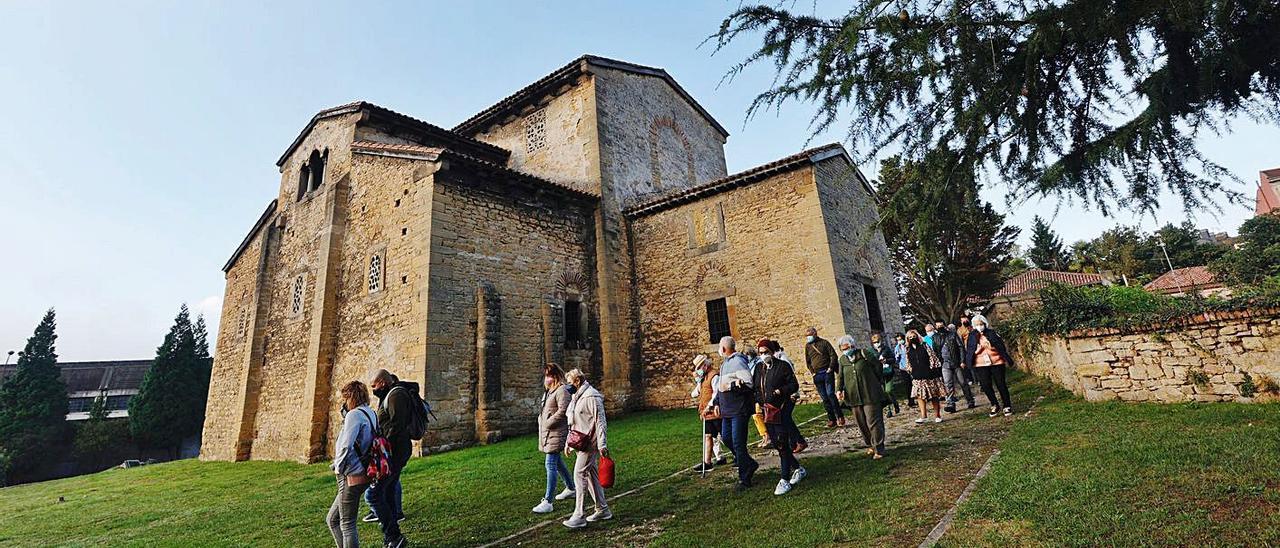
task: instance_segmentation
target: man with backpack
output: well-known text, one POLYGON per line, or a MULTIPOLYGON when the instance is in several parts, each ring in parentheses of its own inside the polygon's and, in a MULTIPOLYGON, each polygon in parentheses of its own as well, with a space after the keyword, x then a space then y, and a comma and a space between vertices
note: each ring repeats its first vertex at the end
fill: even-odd
POLYGON ((379 432, 389 443, 391 450, 389 475, 375 481, 367 493, 367 499, 372 509, 372 513, 379 522, 383 533, 385 547, 403 548, 407 543, 400 531, 398 522, 404 518, 402 506, 402 490, 400 482, 400 474, 411 455, 413 439, 421 439, 425 430, 426 414, 417 383, 402 381, 385 369, 379 369, 371 378, 370 387, 379 399, 378 418, 379 432))

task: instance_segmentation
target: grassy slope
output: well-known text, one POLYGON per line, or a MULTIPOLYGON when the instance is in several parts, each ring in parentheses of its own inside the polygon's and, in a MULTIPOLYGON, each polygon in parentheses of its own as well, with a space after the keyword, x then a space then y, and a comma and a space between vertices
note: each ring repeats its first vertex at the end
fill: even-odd
POLYGON ((1034 421, 1020 421, 1003 444, 1002 456, 962 511, 944 543, 951 545, 1280 545, 1280 404, 1153 404, 1087 403, 1071 398, 1041 404, 1034 421))

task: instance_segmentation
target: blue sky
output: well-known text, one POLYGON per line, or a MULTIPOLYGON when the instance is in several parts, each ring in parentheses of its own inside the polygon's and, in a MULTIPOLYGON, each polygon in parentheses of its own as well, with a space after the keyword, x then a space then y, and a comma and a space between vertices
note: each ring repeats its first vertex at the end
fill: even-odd
MULTIPOLYGON (((730 173, 798 151, 808 138, 809 105, 796 105, 743 120, 750 99, 770 82, 768 67, 760 66, 729 84, 719 84, 726 68, 741 57, 743 47, 716 55, 700 44, 737 2, 461 2, 457 3, 185 2, 54 2, 9 0, 0 9, 0 103, 5 106, 0 131, 0 351, 21 348, 45 308, 58 308, 59 348, 63 360, 151 358, 181 303, 186 302, 216 324, 223 288, 222 265, 278 188, 276 158, 317 110, 361 98, 448 127, 583 53, 593 53, 665 68, 732 132, 725 150, 730 173)), ((1251 185, 1260 169, 1280 165, 1273 143, 1280 142, 1279 129, 1240 122, 1231 134, 1202 140, 1206 153, 1251 185)), ((1063 205, 1053 223, 1068 241, 1089 237, 1118 222, 1063 205)), ((1234 233, 1252 207, 1224 205, 1224 212, 1196 219, 1203 227, 1234 233)), ((1009 221, 1026 228, 1033 214, 1053 215, 1054 202, 1016 206, 1009 221)), ((1181 221, 1187 215, 1169 198, 1159 221, 1181 221)), ((839 140, 839 131, 813 139, 815 144, 839 140)), ((1003 188, 989 196, 1003 209, 1003 188)), ((874 178, 876 165, 867 164, 863 171, 874 178)))

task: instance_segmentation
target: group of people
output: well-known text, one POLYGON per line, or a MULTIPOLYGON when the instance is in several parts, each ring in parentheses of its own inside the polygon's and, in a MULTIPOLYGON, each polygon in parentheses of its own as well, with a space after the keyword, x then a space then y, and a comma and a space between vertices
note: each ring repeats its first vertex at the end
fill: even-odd
MULTIPOLYGON (((851 335, 842 335, 833 346, 812 327, 806 329, 805 364, 823 405, 829 429, 846 426, 846 408, 859 429, 868 457, 881 460, 885 453, 885 417, 901 412, 896 392, 909 384, 908 407, 919 407, 918 425, 929 421, 929 408, 934 409, 934 422, 942 422, 942 408, 955 413, 959 391, 971 410, 977 405, 970 385, 976 380, 990 405, 989 416, 1012 415, 1005 370, 1014 363, 1002 339, 981 314, 962 318, 958 327, 937 322, 895 336, 894 344, 873 333, 867 347, 860 347, 851 335)), ((807 475, 797 458, 809 445, 792 416, 801 390, 795 366, 777 341, 765 338, 741 352, 736 339, 727 335, 718 342, 719 365, 703 354, 694 357, 694 397, 702 425, 702 461, 693 469, 702 474, 728 462, 721 445, 728 447, 737 471, 736 490, 749 489, 760 465, 748 452, 747 436, 753 422, 760 431, 763 446, 775 448, 780 458, 781 475, 773 494, 785 495, 807 475)), ((400 474, 408 460, 412 442, 407 426, 418 387, 381 369, 372 375, 368 387, 357 379, 341 387, 343 424, 335 444, 333 466, 338 490, 326 520, 338 548, 359 546, 356 525, 362 495, 372 509, 364 521, 379 521, 385 547, 402 548, 408 544, 398 525, 404 519, 400 474), (386 438, 389 467, 374 481, 367 474, 369 452, 379 438, 386 438), (379 400, 376 412, 370 405, 370 387, 379 400)), ((609 456, 604 398, 579 369, 564 372, 557 364, 547 364, 543 370, 544 393, 538 419, 538 448, 545 456, 546 490, 532 512, 542 514, 554 512, 554 502, 575 498, 575 511, 562 525, 573 529, 613 518, 599 475, 601 459, 609 456), (564 457, 576 453, 571 475, 564 457), (594 512, 586 515, 586 497, 592 500, 594 512), (565 488, 556 493, 560 480, 565 488)))

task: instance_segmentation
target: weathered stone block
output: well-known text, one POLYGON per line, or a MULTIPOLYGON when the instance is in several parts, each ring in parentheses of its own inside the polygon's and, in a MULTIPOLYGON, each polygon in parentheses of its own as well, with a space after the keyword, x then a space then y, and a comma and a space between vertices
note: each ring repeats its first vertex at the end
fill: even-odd
POLYGON ((1087 363, 1076 368, 1077 374, 1082 377, 1101 377, 1112 373, 1111 367, 1104 363, 1087 363))

